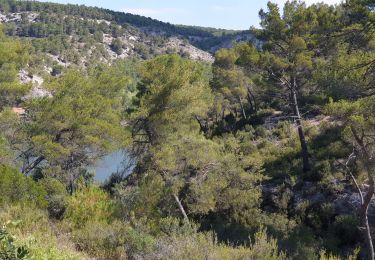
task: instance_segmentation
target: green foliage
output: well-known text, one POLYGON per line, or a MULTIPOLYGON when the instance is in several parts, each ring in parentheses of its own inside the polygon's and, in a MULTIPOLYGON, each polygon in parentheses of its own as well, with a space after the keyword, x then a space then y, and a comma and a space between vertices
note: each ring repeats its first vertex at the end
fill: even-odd
POLYGON ((47 207, 46 192, 41 185, 39 185, 32 179, 23 175, 19 172, 0 164, 0 186, 1 192, 0 205, 4 206, 8 204, 33 204, 39 207, 47 207))
POLYGON ((25 105, 27 109, 29 120, 12 120, 12 118, 6 118, 6 136, 11 143, 21 151, 21 157, 24 161, 23 172, 28 174, 37 168, 46 167, 45 174, 57 177, 64 182, 72 184, 86 171, 86 167, 95 163, 99 158, 112 151, 122 148, 128 141, 126 128, 121 127, 123 98, 127 95, 127 88, 128 78, 114 67, 110 67, 92 71, 90 77, 83 77, 76 71, 69 71, 62 77, 53 80, 49 84, 49 90, 53 93, 52 97, 47 97, 29 100, 25 105), (91 151, 89 156, 86 151, 91 151))
POLYGON ((347 131, 358 132, 365 132, 363 133, 370 143, 372 139, 372 134, 371 134, 373 130, 372 126, 374 122, 375 118, 374 113, 374 108, 375 100, 374 96, 371 96, 367 98, 360 99, 354 102, 347 101, 343 101, 332 103, 327 106, 326 111, 340 120, 345 124, 346 128, 346 133, 351 134, 347 131))
POLYGON ((341 215, 336 218, 334 225, 334 232, 335 232, 339 233, 336 235, 344 237, 347 240, 343 243, 348 244, 353 243, 354 238, 358 235, 358 230, 356 227, 359 223, 357 217, 350 215, 341 215))
POLYGON ((119 55, 122 54, 123 49, 123 45, 120 39, 117 38, 113 40, 111 44, 111 47, 113 51, 119 55))
POLYGON ((242 59, 241 49, 245 45, 239 45, 232 49, 228 50, 224 48, 215 53, 215 61, 213 65, 213 79, 211 84, 217 93, 217 97, 215 100, 215 116, 224 115, 228 113, 241 114, 241 118, 245 120, 247 119, 249 115, 257 111, 258 107, 259 98, 254 96, 260 94, 254 88, 254 83, 241 67, 237 66, 238 59, 242 59))
POLYGON ((254 242, 248 247, 231 247, 218 243, 213 233, 196 233, 188 236, 174 235, 163 238, 159 244, 155 252, 151 254, 151 258, 160 259, 238 259, 284 259, 286 258, 284 254, 279 252, 276 241, 267 237, 265 231, 261 231, 256 234, 254 242))
POLYGON ((2 259, 17 260, 27 259, 27 256, 29 253, 26 247, 16 245, 17 242, 15 240, 11 235, 9 235, 5 228, 1 228, 0 231, 0 258, 2 259))
POLYGON ((339 212, 337 197, 351 197, 351 186, 340 167, 351 152, 356 156, 348 165, 362 185, 365 172, 370 181, 374 172, 374 97, 373 93, 374 65, 374 6, 370 1, 352 0, 335 7, 324 4, 307 5, 298 1, 288 1, 282 10, 275 4, 269 3, 267 9, 260 11, 261 29, 253 31, 262 42, 256 46, 246 43, 237 43, 233 48, 218 50, 212 66, 185 59, 187 53, 157 56, 162 52, 177 53, 172 47, 160 51, 170 35, 190 36, 195 45, 210 48, 222 39, 227 40, 242 36, 239 32, 165 24, 152 19, 95 8, 28 1, 0 0, 0 10, 5 13, 21 11, 21 21, 6 23, 5 32, 11 36, 29 37, 32 47, 20 41, 0 35, 0 223, 11 223, 0 231, 0 258, 17 259, 26 254, 31 259, 181 259, 336 259, 345 257, 361 244, 358 217, 339 212), (126 147, 136 166, 130 176, 119 176, 120 182, 108 192, 90 183, 89 167, 109 153, 126 147), (31 86, 17 83, 17 73, 27 65, 30 76, 43 71, 44 86, 52 95, 28 100, 21 99, 31 86), (127 34, 141 37, 132 50, 143 59, 158 57, 141 63, 134 59, 125 59, 108 66, 96 61, 112 59, 104 46, 112 39, 111 49, 119 55, 128 47, 122 40, 127 34), (303 172, 300 154, 307 150, 311 167, 303 172), (21 104, 28 113, 21 117, 11 111, 10 107, 21 104), (85 69, 80 71, 73 65, 65 71, 60 62, 75 64, 85 69), (148 36, 156 27, 162 36, 148 36), (31 11, 39 15, 32 21, 28 20, 31 11), (131 26, 142 27, 144 34, 131 26), (53 72, 45 71, 45 62, 53 72), (25 176, 10 167, 21 169, 25 176))
POLYGON ((64 219, 70 222, 73 226, 73 228, 77 228, 85 225, 88 221, 109 222, 113 219, 114 211, 116 204, 108 197, 110 196, 99 188, 94 186, 84 187, 75 192, 72 196, 67 199, 67 206, 66 211, 64 215, 64 219))
MULTIPOLYGON (((13 158, 14 152, 10 149, 10 145, 7 139, 2 136, 4 135, 0 134, 0 165, 7 165, 14 166, 14 163, 13 158)), ((15 118, 15 117, 14 113, 13 113, 8 110, 5 111, 1 112, 0 113, 0 125, 3 125, 3 119, 7 117, 15 118)), ((0 128, 3 132, 5 129, 2 127, 0 127, 0 128)))
POLYGON ((76 244, 79 249, 85 251, 90 255, 94 256, 98 259, 124 259, 127 257, 125 249, 126 233, 126 226, 122 223, 117 222, 115 223, 109 224, 101 222, 90 222, 84 223, 80 229, 75 229, 73 232, 73 240, 76 244))
POLYGON ((132 217, 132 215, 136 218, 145 218, 151 220, 161 218, 160 214, 161 212, 157 209, 162 198, 166 196, 165 183, 161 176, 151 173, 140 179, 138 185, 134 187, 130 186, 125 183, 118 185, 115 189, 115 196, 121 203, 126 210, 123 214, 128 218, 132 217))
POLYGON ((19 101, 22 96, 25 95, 30 88, 30 86, 26 84, 21 84, 17 82, 17 74, 19 69, 27 63, 28 59, 28 46, 24 44, 19 41, 11 40, 5 37, 3 33, 3 28, 4 27, 0 26, 0 111, 6 106, 16 105, 16 102, 19 101))
MULTIPOLYGON (((208 110, 212 96, 208 84, 208 79, 205 68, 200 64, 187 60, 181 58, 176 55, 162 56, 146 63, 140 68, 140 72, 142 83, 140 103, 141 105, 135 116, 139 121, 144 122, 136 137, 136 142, 152 144, 148 152, 153 156, 153 162, 159 172, 167 171, 171 173, 169 181, 174 182, 179 179, 173 180, 172 172, 178 172, 184 168, 188 167, 199 168, 209 163, 210 158, 202 160, 204 154, 211 155, 214 144, 204 138, 200 132, 200 126, 196 118, 204 116, 208 110), (179 163, 183 161, 186 162, 184 166, 179 163), (204 149, 196 149, 201 146, 204 149), (180 153, 183 148, 184 152, 180 153)), ((175 189, 179 189, 177 182, 175 189)))
MULTIPOLYGON (((174 213, 180 215, 176 207, 180 196, 183 206, 188 213, 194 216, 216 213, 229 223, 235 223, 249 227, 254 227, 260 224, 250 220, 251 214, 257 214, 260 192, 255 186, 262 178, 256 166, 253 170, 243 170, 248 165, 236 156, 236 150, 226 146, 221 140, 210 140, 202 135, 199 120, 205 117, 212 101, 207 77, 203 66, 197 63, 182 59, 175 55, 170 56, 162 56, 146 63, 140 68, 141 79, 140 106, 138 113, 134 114, 139 121, 144 122, 138 134, 142 139, 136 139, 134 146, 137 150, 144 152, 138 155, 139 167, 147 173, 145 178, 140 175, 134 177, 138 182, 138 188, 125 189, 122 200, 126 203, 136 203, 131 209, 141 201, 151 203, 144 206, 140 205, 138 209, 146 209, 146 216, 160 216, 160 212, 151 210, 155 206, 161 211, 161 217, 171 213, 171 209, 175 208, 174 213), (152 193, 141 194, 151 189, 152 193), (137 145, 138 141, 147 145, 137 145), (143 200, 148 194, 152 195, 143 200)), ((249 168, 254 165, 251 162, 249 168)))
POLYGON ((74 250, 74 246, 68 239, 64 239, 65 233, 64 235, 60 229, 60 237, 55 233, 57 230, 49 220, 46 212, 34 207, 32 207, 25 205, 27 206, 20 206, 2 207, 0 211, 0 223, 8 223, 6 229, 11 236, 17 238, 15 242, 16 247, 25 246, 28 252, 27 259, 46 259, 69 260, 73 260, 84 259, 84 255, 74 250))
POLYGON ((56 66, 53 66, 51 74, 53 76, 57 76, 61 74, 63 69, 63 66, 59 65, 54 65, 56 66))
POLYGON ((369 176, 373 176, 375 167, 374 159, 372 155, 375 150, 374 124, 375 122, 375 96, 370 96, 370 97, 359 99, 353 102, 347 101, 342 101, 330 104, 326 107, 326 111, 343 123, 344 127, 343 133, 346 139, 353 144, 354 151, 358 158, 363 164, 369 176))
POLYGON ((39 184, 46 190, 47 194, 46 199, 48 203, 48 204, 47 208, 49 213, 49 216, 53 218, 60 219, 63 215, 67 206, 67 198, 68 194, 65 185, 56 179, 47 177, 39 181, 39 184))

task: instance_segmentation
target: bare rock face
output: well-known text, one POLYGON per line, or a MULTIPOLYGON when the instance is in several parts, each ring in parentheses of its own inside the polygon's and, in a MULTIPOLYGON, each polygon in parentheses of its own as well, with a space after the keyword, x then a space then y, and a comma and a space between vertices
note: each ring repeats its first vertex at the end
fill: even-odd
POLYGON ((22 22, 22 15, 24 15, 29 22, 35 22, 35 21, 39 15, 39 13, 35 12, 17 12, 13 13, 5 14, 0 11, 0 22, 4 23, 11 22, 18 24, 22 22))
MULTIPOLYGON (((360 196, 357 191, 346 189, 342 194, 338 195, 337 199, 334 201, 335 209, 338 214, 356 214, 361 205, 361 201, 360 196)), ((375 225, 375 198, 373 198, 369 206, 368 213, 369 221, 371 225, 375 225)), ((365 186, 363 186, 362 190, 365 194, 367 191, 365 186)))
POLYGON ((0 22, 3 23, 8 22, 8 20, 6 16, 5 14, 4 16, 4 14, 0 12, 0 22))
POLYGON ((217 45, 212 47, 210 50, 211 53, 215 53, 218 50, 224 48, 232 48, 236 43, 243 42, 252 42, 255 47, 260 48, 261 48, 262 44, 262 42, 256 38, 253 34, 249 33, 243 33, 241 34, 235 35, 234 38, 229 38, 229 39, 224 41, 217 45))
POLYGON ((175 50, 175 51, 183 56, 184 56, 185 53, 187 57, 193 60, 197 60, 202 61, 209 63, 213 63, 214 61, 214 57, 209 53, 195 47, 186 41, 180 39, 176 37, 171 37, 173 38, 170 38, 166 45, 163 49, 167 52, 169 48, 169 50, 175 50))
POLYGON ((47 97, 51 97, 52 95, 49 91, 42 87, 43 82, 44 82, 43 78, 37 75, 29 75, 25 70, 21 70, 18 75, 20 82, 24 84, 32 84, 32 88, 29 93, 25 96, 24 95, 23 100, 27 100, 36 98, 47 97))
POLYGON ((38 98, 45 97, 51 97, 52 95, 49 91, 40 86, 35 86, 31 89, 30 93, 23 98, 25 100, 38 98))
MULTIPOLYGON (((305 181, 302 185, 295 189, 289 187, 285 185, 266 184, 262 186, 263 202, 264 200, 263 206, 265 210, 271 211, 282 208, 292 210, 298 209, 300 203, 307 202, 311 205, 317 205, 325 203, 330 203, 334 206, 334 215, 356 215, 361 205, 360 197, 357 191, 351 188, 347 188, 336 194, 327 195, 317 189, 316 185, 312 182, 305 181)), ((371 225, 375 225, 375 196, 369 205, 368 214, 369 220, 371 225)), ((362 185, 361 189, 364 194, 368 191, 366 185, 362 185)))

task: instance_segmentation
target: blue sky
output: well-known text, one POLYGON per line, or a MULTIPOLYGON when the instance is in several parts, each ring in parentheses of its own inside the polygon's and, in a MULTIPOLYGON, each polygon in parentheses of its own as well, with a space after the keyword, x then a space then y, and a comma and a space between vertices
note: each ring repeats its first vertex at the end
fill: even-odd
MULTIPOLYGON (((50 0, 48 1, 63 3, 83 4, 89 6, 95 6, 102 7, 118 11, 128 12, 142 15, 154 18, 159 20, 176 24, 195 25, 229 29, 248 29, 251 25, 258 26, 259 22, 258 15, 259 10, 266 7, 267 0, 109 0, 105 1, 85 0, 50 0)), ((341 2, 340 0, 305 0, 309 4, 319 2, 323 2, 333 4, 341 2)), ((274 0, 272 1, 282 5, 287 0, 274 0)))

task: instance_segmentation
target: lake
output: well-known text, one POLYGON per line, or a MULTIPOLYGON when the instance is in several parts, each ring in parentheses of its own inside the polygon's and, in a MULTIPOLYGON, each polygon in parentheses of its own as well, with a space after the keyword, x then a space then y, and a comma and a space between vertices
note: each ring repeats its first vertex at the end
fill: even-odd
MULTIPOLYGON (((102 158, 102 160, 97 163, 93 168, 93 170, 96 174, 94 179, 98 182, 103 182, 111 176, 112 174, 122 170, 125 166, 130 165, 130 162, 127 151, 122 150, 113 153, 102 158)), ((125 176, 130 174, 134 167, 135 166, 132 166, 127 169, 125 176)))

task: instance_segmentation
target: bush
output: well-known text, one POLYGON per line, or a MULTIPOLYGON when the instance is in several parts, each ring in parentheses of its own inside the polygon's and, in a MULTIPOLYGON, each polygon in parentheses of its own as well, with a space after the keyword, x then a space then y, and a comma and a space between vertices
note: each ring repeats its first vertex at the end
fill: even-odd
POLYGON ((307 180, 316 182, 321 181, 325 178, 330 177, 328 176, 332 175, 332 171, 330 163, 328 160, 324 160, 316 163, 312 171, 305 174, 304 175, 304 179, 307 180))
POLYGON ((264 137, 266 137, 268 132, 267 129, 261 126, 257 126, 259 127, 256 127, 255 131, 255 135, 258 137, 266 138, 264 137))
POLYGON ((16 239, 9 234, 8 233, 4 227, 0 229, 0 259, 19 260, 26 259, 26 258, 29 253, 26 247, 24 246, 19 246, 15 240, 16 239))
POLYGON ((270 109, 265 109, 258 111, 254 116, 253 114, 250 120, 250 123, 253 125, 261 125, 265 123, 265 119, 273 114, 274 110, 270 109))
POLYGON ((119 221, 115 221, 110 224, 102 222, 93 222, 89 221, 82 229, 77 229, 73 231, 73 239, 79 249, 84 251, 96 258, 101 259, 126 259, 127 257, 136 258, 139 256, 152 252, 154 243, 154 238, 151 236, 137 231, 128 225, 119 221))
POLYGON ((46 190, 47 194, 47 195, 46 199, 48 203, 48 207, 47 207, 49 214, 50 217, 58 219, 62 218, 67 206, 67 202, 66 201, 68 194, 65 185, 58 181, 58 180, 51 178, 44 178, 39 182, 42 187, 46 190))
POLYGON ((276 240, 268 238, 265 231, 262 231, 256 234, 254 242, 250 247, 246 247, 242 246, 238 247, 234 247, 218 243, 214 233, 196 233, 188 236, 186 235, 175 235, 163 237, 158 241, 154 252, 146 257, 152 259, 231 259, 285 259, 284 253, 279 253, 276 240))
POLYGON ((64 217, 67 221, 71 223, 76 228, 84 226, 88 221, 106 222, 110 222, 113 218, 115 211, 116 207, 114 202, 110 199, 109 195, 99 188, 94 186, 91 186, 80 189, 72 196, 68 198, 66 211, 64 217))
POLYGON ((73 240, 76 244, 78 249, 86 252, 90 255, 95 257, 99 259, 126 259, 126 254, 124 245, 126 240, 124 236, 125 234, 125 227, 122 223, 116 222, 112 224, 105 223, 101 222, 89 222, 81 229, 77 229, 72 232, 73 240))
POLYGON ((288 138, 293 135, 293 131, 291 127, 291 124, 287 121, 280 121, 277 126, 277 127, 274 131, 276 135, 277 136, 282 139, 284 139, 288 138))
POLYGON ((358 218, 354 216, 350 215, 339 215, 341 216, 337 216, 333 225, 331 228, 331 232, 333 232, 335 236, 339 238, 340 239, 340 243, 337 248, 340 248, 347 247, 355 245, 357 241, 357 238, 361 236, 361 233, 357 226, 360 226, 360 222, 358 218))
POLYGON ((139 232, 134 229, 128 229, 126 235, 126 243, 125 245, 127 254, 133 258, 139 259, 140 258, 145 258, 144 256, 150 253, 154 250, 154 247, 155 239, 151 236, 147 234, 140 232, 139 232), (138 256, 143 256, 141 257, 138 256))
POLYGON ((182 235, 189 235, 193 234, 197 232, 199 228, 199 225, 192 222, 187 223, 183 221, 180 219, 172 217, 167 217, 159 220, 159 227, 161 231, 162 232, 166 235, 177 235, 175 234, 182 235))
POLYGON ((111 47, 112 51, 114 51, 116 54, 121 55, 123 50, 123 44, 121 40, 117 38, 115 39, 113 39, 113 40, 110 47, 111 47))
POLYGON ((53 76, 57 76, 61 74, 64 68, 63 66, 59 65, 54 65, 52 69, 51 74, 53 76))
POLYGON ((43 187, 39 185, 29 177, 25 176, 16 170, 14 170, 0 164, 0 188, 1 192, 0 201, 0 206, 7 204, 23 203, 32 204, 42 208, 46 207, 48 203, 45 198, 47 194, 43 187))
MULTIPOLYGON (((10 207, 6 207, 0 210, 0 223, 9 223, 6 227, 7 231, 11 236, 16 238, 14 245, 18 247, 24 245, 27 247, 28 253, 27 259, 43 259, 64 260, 85 259, 83 255, 74 250, 74 245, 66 239, 66 234, 63 234, 61 230, 58 230, 58 226, 51 227, 52 223, 49 222, 48 216, 45 211, 34 207, 22 206, 14 206, 10 207), (59 233, 58 239, 55 233, 59 233)), ((2 258, 0 255, 0 259, 13 259, 11 258, 2 258)))

